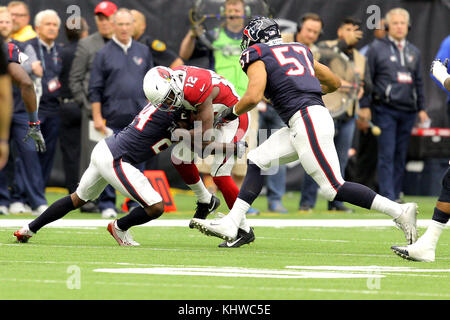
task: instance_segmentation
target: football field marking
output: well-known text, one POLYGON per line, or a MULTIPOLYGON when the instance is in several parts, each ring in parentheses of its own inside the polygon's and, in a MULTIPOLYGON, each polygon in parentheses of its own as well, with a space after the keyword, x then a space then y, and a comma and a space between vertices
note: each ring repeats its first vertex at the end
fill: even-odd
MULTIPOLYGON (((247 219, 249 225, 255 227, 391 227, 395 226, 394 222, 389 219, 247 219)), ((45 227, 66 227, 81 228, 106 227, 111 220, 105 219, 60 219, 49 224, 45 227)), ((188 227, 190 219, 158 219, 138 226, 141 227, 188 227)), ((20 227, 31 222, 34 219, 0 219, 0 227, 20 227)), ((427 227, 431 219, 420 219, 416 221, 418 227, 427 227)), ((446 228, 450 228, 449 224, 446 228)))
POLYGON ((123 274, 136 274, 182 276, 197 276, 220 277, 234 277, 257 278, 265 278, 288 279, 298 278, 319 279, 317 278, 326 279, 357 278, 382 278, 386 276, 378 274, 346 273, 342 272, 293 271, 285 270, 256 269, 229 267, 216 267, 212 268, 192 267, 154 267, 152 268, 111 268, 93 269, 94 272, 114 273, 123 274))

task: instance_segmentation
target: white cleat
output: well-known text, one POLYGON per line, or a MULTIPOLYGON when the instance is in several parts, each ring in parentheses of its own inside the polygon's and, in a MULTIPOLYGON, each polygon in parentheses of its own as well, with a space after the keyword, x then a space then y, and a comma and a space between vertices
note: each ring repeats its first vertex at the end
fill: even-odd
POLYGON ((115 218, 117 217, 117 213, 114 209, 110 208, 103 210, 102 213, 102 218, 115 218))
POLYGON ((238 233, 238 229, 231 220, 225 217, 220 219, 208 220, 193 218, 191 221, 192 225, 205 235, 218 237, 228 242, 231 242, 236 239, 238 233))
POLYGON ((392 251, 401 257, 408 260, 423 262, 435 262, 435 249, 422 243, 417 242, 413 244, 406 246, 392 246, 391 249, 392 251))
POLYGON ((0 207, 0 215, 7 215, 9 214, 8 207, 3 205, 1 206, 0 207))
POLYGON ((12 214, 18 214, 27 212, 27 209, 26 209, 24 204, 20 202, 14 202, 10 204, 9 208, 9 212, 12 214))
POLYGON ((133 240, 133 239, 129 231, 124 231, 118 228, 116 222, 118 220, 111 221, 108 225, 107 229, 120 246, 139 246, 140 244, 133 240))
POLYGON ((402 207, 402 213, 398 218, 394 219, 394 221, 399 229, 401 229, 404 233, 408 244, 412 244, 417 241, 418 235, 416 224, 417 215, 418 211, 418 207, 416 203, 406 203, 401 205, 402 207))

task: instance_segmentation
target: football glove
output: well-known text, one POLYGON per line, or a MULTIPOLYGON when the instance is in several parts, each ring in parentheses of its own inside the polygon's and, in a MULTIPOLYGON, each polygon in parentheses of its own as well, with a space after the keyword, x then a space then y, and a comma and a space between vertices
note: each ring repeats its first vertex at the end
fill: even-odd
POLYGON ((233 108, 226 108, 226 109, 217 115, 214 121, 213 127, 214 126, 215 128, 219 127, 224 124, 234 120, 239 117, 233 113, 233 108))
POLYGON ((449 59, 446 59, 443 64, 440 59, 437 59, 432 62, 430 71, 434 76, 434 77, 438 80, 443 84, 448 77, 450 77, 450 76, 447 71, 449 59))
POLYGON ((23 141, 25 142, 26 141, 30 138, 34 140, 36 147, 37 152, 42 152, 42 153, 46 151, 46 146, 45 141, 41 132, 39 122, 37 123, 31 123, 30 122, 28 131, 23 141))

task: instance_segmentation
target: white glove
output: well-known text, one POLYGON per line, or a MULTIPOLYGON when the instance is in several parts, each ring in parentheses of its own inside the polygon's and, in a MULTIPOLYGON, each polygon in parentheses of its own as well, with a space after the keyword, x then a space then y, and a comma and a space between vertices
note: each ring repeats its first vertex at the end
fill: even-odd
POLYGON ((434 77, 443 85, 444 85, 445 80, 450 77, 450 76, 447 71, 447 68, 448 60, 447 58, 444 65, 439 59, 433 61, 431 67, 431 71, 434 77))

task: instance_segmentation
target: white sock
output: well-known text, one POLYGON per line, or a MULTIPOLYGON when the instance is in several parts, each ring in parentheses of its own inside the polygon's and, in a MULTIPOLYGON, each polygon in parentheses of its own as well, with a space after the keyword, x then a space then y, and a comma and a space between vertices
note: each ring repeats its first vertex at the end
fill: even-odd
POLYGON ((431 248, 435 249, 440 236, 445 226, 445 224, 438 222, 432 219, 426 231, 422 237, 416 242, 419 244, 426 244, 426 245, 431 247, 431 248))
POLYGON ((203 183, 201 179, 200 180, 200 181, 194 184, 191 184, 187 186, 193 191, 197 198, 200 203, 210 203, 212 196, 212 195, 207 189, 203 183))
POLYGON ((249 232, 249 227, 246 221, 246 213, 250 207, 251 205, 244 201, 244 200, 237 198, 231 210, 228 214, 227 216, 237 227, 241 227, 244 231, 249 232))
POLYGON ((374 199, 371 206, 370 210, 375 210, 386 214, 390 216, 394 219, 398 218, 402 213, 402 209, 401 205, 382 196, 377 194, 374 199))

